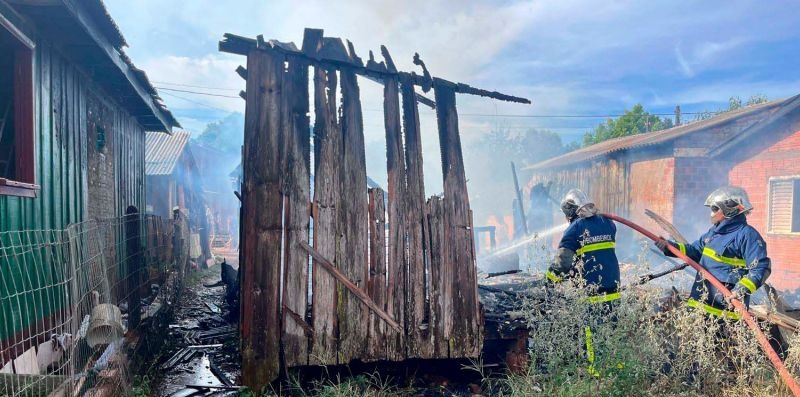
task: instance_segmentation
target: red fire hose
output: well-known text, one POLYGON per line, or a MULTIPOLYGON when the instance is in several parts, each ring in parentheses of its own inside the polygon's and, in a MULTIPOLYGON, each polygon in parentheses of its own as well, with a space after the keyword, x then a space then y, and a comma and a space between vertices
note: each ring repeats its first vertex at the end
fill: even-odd
MULTIPOLYGON (((775 367, 778 373, 795 397, 800 397, 800 387, 786 368, 780 358, 771 346, 768 340, 752 316, 747 310, 743 303, 735 299, 731 299, 732 305, 741 313, 742 317, 748 326, 754 333, 761 347, 775 367)), ((730 299, 732 294, 720 281, 696 262, 684 254, 678 249, 668 244, 667 247, 674 255, 687 263, 703 275, 706 280, 708 281, 727 298, 730 299)), ((630 221, 612 214, 603 214, 603 216, 625 225, 637 231, 653 241, 658 241, 662 239, 640 226, 630 221)))

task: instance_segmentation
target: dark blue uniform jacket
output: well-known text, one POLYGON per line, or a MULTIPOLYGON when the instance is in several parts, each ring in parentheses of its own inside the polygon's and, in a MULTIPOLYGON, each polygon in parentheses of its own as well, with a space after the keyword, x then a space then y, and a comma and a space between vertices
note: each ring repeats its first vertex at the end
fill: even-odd
MULTIPOLYGON (((689 257, 696 261, 723 283, 732 289, 738 284, 744 286, 749 293, 754 293, 765 282, 771 271, 771 263, 767 255, 766 244, 761 236, 752 226, 748 225, 744 213, 735 217, 724 220, 704 234, 696 241, 687 245, 671 242, 689 257)), ((722 295, 698 273, 692 288, 691 299, 722 309, 726 308, 726 304, 722 295), (708 295, 705 301, 701 300, 707 289, 708 295)), ((749 294, 745 298, 745 305, 749 304, 749 294)))
POLYGON ((564 233, 558 248, 565 248, 576 252, 574 266, 589 286, 596 286, 598 293, 608 293, 618 291, 620 280, 619 263, 615 253, 615 243, 616 227, 614 222, 598 214, 587 218, 578 218, 571 223, 564 233))

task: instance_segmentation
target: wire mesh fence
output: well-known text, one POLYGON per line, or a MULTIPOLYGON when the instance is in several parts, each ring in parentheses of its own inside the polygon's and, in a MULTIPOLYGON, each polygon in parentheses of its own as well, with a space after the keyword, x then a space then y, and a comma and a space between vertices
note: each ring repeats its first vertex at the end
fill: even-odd
POLYGON ((1 232, 0 240, 0 396, 71 396, 84 395, 88 389, 111 389, 111 395, 118 395, 128 377, 118 351, 127 332, 154 315, 165 301, 178 291, 189 256, 185 223, 180 216, 169 220, 136 212, 131 207, 128 215, 117 218, 95 220, 69 225, 65 230, 33 230, 1 232))

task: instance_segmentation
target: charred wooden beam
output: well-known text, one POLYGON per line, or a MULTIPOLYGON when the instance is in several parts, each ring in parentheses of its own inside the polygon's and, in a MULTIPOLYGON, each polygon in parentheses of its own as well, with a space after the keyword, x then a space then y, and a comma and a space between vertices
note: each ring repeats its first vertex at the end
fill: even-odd
POLYGON ((478 321, 480 317, 479 312, 477 285, 477 271, 474 254, 471 216, 459 130, 454 87, 436 78, 433 85, 437 107, 437 117, 444 183, 443 212, 444 227, 443 252, 443 278, 450 289, 444 293, 458 294, 458 296, 446 296, 443 301, 452 303, 452 308, 448 311, 453 313, 453 324, 445 329, 447 340, 452 341, 450 348, 450 357, 476 357, 480 352, 480 342, 482 338, 482 326, 478 321))
POLYGON ((242 78, 242 79, 247 80, 248 76, 247 69, 240 65, 236 68, 235 72, 242 78))
MULTIPOLYGON (((339 201, 337 248, 335 259, 337 265, 343 274, 359 283, 359 287, 363 289, 368 278, 368 222, 367 211, 368 206, 366 164, 362 112, 359 89, 356 75, 351 68, 342 68, 340 72, 341 86, 341 115, 342 153, 340 168, 342 175, 340 186, 343 199, 339 201)), ((340 293, 338 312, 339 336, 339 364, 345 364, 356 358, 363 357, 366 347, 364 343, 367 329, 364 325, 368 323, 368 311, 349 295, 340 293)))
POLYGON ((309 237, 310 215, 308 200, 310 193, 310 138, 309 123, 308 62, 299 57, 289 56, 287 71, 283 74, 284 80, 282 95, 283 115, 282 113, 283 143, 285 177, 284 192, 285 197, 284 230, 284 261, 283 304, 290 313, 296 313, 304 322, 284 321, 283 336, 282 342, 286 366, 308 365, 308 350, 307 325, 304 321, 307 308, 308 286, 308 255, 296 247, 297 242, 308 242, 309 237))
MULTIPOLYGON (((225 33, 219 44, 219 51, 247 56, 251 50, 255 49, 276 51, 286 54, 293 54, 306 57, 311 65, 330 68, 349 67, 358 75, 371 76, 382 80, 386 75, 396 75, 406 73, 389 70, 385 64, 386 70, 378 68, 366 66, 354 60, 347 52, 341 39, 324 37, 321 30, 307 29, 306 37, 320 37, 323 41, 323 46, 303 45, 303 51, 288 49, 284 46, 240 36, 229 33, 225 33)), ((411 80, 416 85, 422 87, 425 92, 432 86, 434 80, 439 80, 441 84, 447 84, 455 86, 454 91, 459 93, 480 96, 504 101, 528 104, 532 103, 528 99, 473 87, 462 83, 455 83, 439 78, 433 77, 428 73, 421 76, 411 73, 411 80)), ((428 69, 423 69, 424 74, 428 69)))
POLYGON ((283 208, 281 191, 284 185, 281 154, 281 138, 282 92, 284 60, 269 52, 255 52, 248 57, 248 68, 253 74, 247 81, 248 97, 246 101, 243 163, 244 171, 242 212, 248 215, 242 218, 242 279, 241 294, 242 380, 245 385, 254 390, 259 390, 278 377, 280 366, 279 360, 281 327, 279 290, 281 269, 282 214, 283 208))
MULTIPOLYGON (((314 169, 315 180, 312 216, 314 220, 313 235, 314 247, 323 256, 332 258, 336 256, 337 216, 341 194, 340 189, 340 172, 337 165, 342 155, 342 141, 337 116, 336 96, 337 86, 337 76, 335 70, 315 66, 314 71, 314 103, 315 113, 314 136, 314 169)), ((312 318, 315 332, 309 362, 313 365, 325 365, 335 363, 338 346, 336 313, 338 304, 335 279, 328 272, 313 272, 312 279, 312 318)), ((307 44, 314 47, 318 44, 307 44)))
POLYGON ((425 197, 422 146, 418 108, 413 85, 407 78, 401 77, 400 83, 402 94, 403 127, 405 139, 406 193, 405 223, 408 260, 408 339, 408 357, 430 358, 433 353, 433 346, 429 341, 427 328, 422 325, 429 325, 431 314, 430 307, 426 301, 427 281, 425 265, 428 261, 424 247, 425 197))
MULTIPOLYGON (((405 317, 408 291, 408 266, 405 230, 405 218, 407 201, 405 164, 401 125, 399 90, 397 78, 390 75, 384 83, 384 120, 387 152, 388 198, 388 223, 389 227, 388 246, 388 293, 389 299, 388 306, 389 310, 399 322, 406 326, 408 321, 405 317)), ((397 335, 390 343, 390 349, 394 359, 404 359, 406 355, 405 335, 397 335)))
MULTIPOLYGON (((367 283, 367 293, 377 305, 385 311, 387 310, 387 286, 386 277, 387 273, 386 262, 386 241, 385 234, 386 222, 384 192, 381 188, 372 188, 368 190, 369 200, 368 212, 369 216, 369 234, 370 238, 369 251, 370 266, 369 279, 367 283)), ((385 323, 376 314, 371 314, 368 329, 368 354, 371 359, 384 360, 388 358, 389 340, 385 323)))
POLYGON ((315 263, 319 265, 340 282, 348 290, 357 297, 377 315, 387 323, 392 328, 397 332, 402 332, 400 325, 387 313, 380 308, 369 296, 337 269, 335 265, 306 243, 300 242, 300 246, 304 249, 315 259, 315 263))

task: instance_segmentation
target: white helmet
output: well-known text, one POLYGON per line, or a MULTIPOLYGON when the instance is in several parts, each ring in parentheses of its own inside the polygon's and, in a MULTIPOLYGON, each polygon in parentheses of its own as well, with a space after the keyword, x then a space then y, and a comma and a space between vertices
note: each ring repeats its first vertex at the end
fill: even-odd
POLYGON ((742 213, 747 214, 753 209, 752 205, 745 190, 739 187, 731 186, 725 186, 715 190, 706 198, 704 205, 711 208, 713 211, 720 210, 725 218, 732 218, 742 213))
POLYGON ((570 189, 561 202, 561 209, 568 219, 572 220, 576 217, 587 218, 593 216, 597 211, 591 199, 582 191, 578 189, 570 189))

